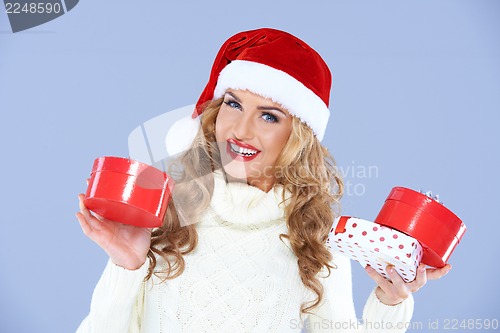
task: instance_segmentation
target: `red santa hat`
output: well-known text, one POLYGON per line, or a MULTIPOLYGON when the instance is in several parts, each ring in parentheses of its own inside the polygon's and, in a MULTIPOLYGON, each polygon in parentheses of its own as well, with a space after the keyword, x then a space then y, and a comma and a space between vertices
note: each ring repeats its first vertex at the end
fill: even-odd
MULTIPOLYGON (((215 59, 208 82, 197 103, 191 118, 196 119, 202 112, 206 102, 223 96, 227 89, 235 89, 248 90, 261 96, 271 99, 285 108, 293 115, 309 126, 320 141, 323 139, 330 113, 328 108, 331 84, 331 74, 329 68, 319 54, 303 41, 287 32, 268 28, 241 32, 229 38, 221 47, 215 59)), ((176 153, 188 148, 195 134, 192 138, 188 138, 189 144, 183 148, 176 148, 176 153)), ((174 142, 179 145, 178 136, 174 142)))

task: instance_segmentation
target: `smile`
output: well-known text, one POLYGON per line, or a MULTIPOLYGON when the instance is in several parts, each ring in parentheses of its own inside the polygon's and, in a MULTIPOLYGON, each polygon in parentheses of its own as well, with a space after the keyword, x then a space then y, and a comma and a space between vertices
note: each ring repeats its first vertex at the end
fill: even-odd
POLYGON ((233 152, 246 156, 250 156, 254 155, 259 151, 241 147, 237 145, 230 143, 230 147, 233 152))
POLYGON ((231 157, 235 159, 246 161, 252 160, 254 158, 261 152, 256 148, 244 143, 238 141, 233 139, 227 139, 227 150, 231 157))

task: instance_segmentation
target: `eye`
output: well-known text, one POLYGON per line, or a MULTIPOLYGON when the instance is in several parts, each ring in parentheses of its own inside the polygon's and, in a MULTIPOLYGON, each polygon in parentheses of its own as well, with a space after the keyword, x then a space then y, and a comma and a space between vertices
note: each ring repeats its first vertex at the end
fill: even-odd
POLYGON ((279 122, 277 117, 270 113, 266 113, 268 112, 262 114, 262 119, 263 117, 264 121, 271 123, 275 123, 279 122))
POLYGON ((228 100, 224 101, 224 104, 228 105, 229 107, 234 108, 239 110, 243 110, 242 109, 241 105, 237 102, 233 100, 228 100))

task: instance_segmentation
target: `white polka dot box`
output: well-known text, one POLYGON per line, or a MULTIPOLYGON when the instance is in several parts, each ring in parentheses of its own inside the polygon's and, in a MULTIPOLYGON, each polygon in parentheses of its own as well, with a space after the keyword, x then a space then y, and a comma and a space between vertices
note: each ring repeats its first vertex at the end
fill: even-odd
POLYGON ((377 223, 353 217, 341 216, 334 222, 327 241, 327 245, 334 251, 337 251, 353 260, 357 261, 364 267, 369 265, 375 269, 383 276, 389 279, 386 272, 387 265, 393 265, 398 274, 407 282, 414 280, 417 267, 421 260, 422 256, 422 247, 417 240, 405 234, 391 228, 381 225, 377 223))

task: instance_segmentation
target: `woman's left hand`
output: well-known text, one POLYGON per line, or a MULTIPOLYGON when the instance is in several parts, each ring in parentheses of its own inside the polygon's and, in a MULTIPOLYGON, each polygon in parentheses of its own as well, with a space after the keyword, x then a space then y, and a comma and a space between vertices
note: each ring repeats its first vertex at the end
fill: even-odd
POLYGON ((426 265, 421 263, 418 267, 416 277, 412 282, 405 282, 396 271, 393 266, 388 266, 386 270, 391 281, 387 280, 374 269, 368 265, 365 269, 368 274, 377 284, 376 295, 381 302, 387 305, 395 305, 400 303, 408 297, 412 293, 416 292, 426 284, 427 280, 433 280, 441 278, 451 270, 451 265, 447 264, 441 268, 426 268, 426 265))

